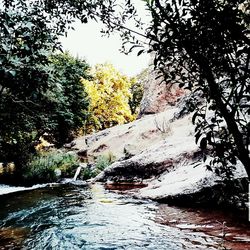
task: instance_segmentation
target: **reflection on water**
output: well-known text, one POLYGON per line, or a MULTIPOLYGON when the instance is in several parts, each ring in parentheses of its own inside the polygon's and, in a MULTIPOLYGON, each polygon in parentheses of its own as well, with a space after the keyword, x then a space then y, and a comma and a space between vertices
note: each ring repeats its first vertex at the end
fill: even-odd
POLYGON ((183 230, 196 231, 203 232, 208 235, 215 236, 219 237, 223 243, 224 249, 232 249, 243 250, 250 249, 250 222, 244 221, 240 214, 236 214, 232 212, 226 211, 208 209, 200 208, 190 208, 182 209, 184 208, 171 207, 165 204, 160 204, 158 207, 156 217, 156 222, 173 227, 179 228, 183 230))
MULTIPOLYGON (((183 210, 169 207, 146 201, 137 200, 123 196, 104 190, 102 186, 96 185, 89 187, 85 187, 64 185, 59 187, 40 189, 22 193, 17 193, 6 197, 0 197, 0 249, 63 249, 136 249, 165 249, 169 250, 188 249, 219 249, 221 242, 221 238, 211 234, 209 235, 202 232, 202 230, 192 230, 180 228, 170 223, 163 223, 163 220, 170 221, 169 213, 181 214, 183 210)), ((173 221, 179 216, 172 216, 173 221)), ((185 210, 187 214, 184 216, 190 216, 189 212, 185 210)))

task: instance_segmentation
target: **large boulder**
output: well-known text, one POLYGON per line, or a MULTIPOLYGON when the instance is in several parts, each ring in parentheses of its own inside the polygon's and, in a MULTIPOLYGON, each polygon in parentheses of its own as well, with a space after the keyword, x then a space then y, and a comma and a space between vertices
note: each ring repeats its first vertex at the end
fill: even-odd
POLYGON ((98 132, 94 134, 79 137, 73 142, 73 146, 70 150, 77 150, 79 157, 88 157, 88 160, 91 161, 100 155, 108 155, 112 154, 117 160, 127 159, 139 154, 145 149, 152 145, 156 144, 168 135, 171 131, 170 125, 168 122, 173 116, 176 111, 176 108, 171 108, 166 111, 158 114, 153 115, 149 115, 142 118, 134 121, 130 123, 116 126, 98 132))
POLYGON ((115 162, 98 175, 95 180, 98 181, 116 185, 120 183, 137 183, 147 184, 147 187, 142 188, 135 195, 141 198, 147 198, 170 203, 186 205, 197 204, 221 204, 234 206, 240 204, 239 207, 247 210, 247 176, 243 166, 239 162, 233 176, 233 180, 226 185, 223 179, 211 171, 207 170, 206 166, 208 162, 203 162, 203 153, 195 143, 194 136, 194 127, 191 122, 192 113, 179 119, 169 119, 173 122, 169 122, 170 132, 164 137, 160 138, 137 154, 128 159, 115 162), (239 197, 245 197, 245 202, 239 197), (237 184, 235 189, 235 183, 237 184))
POLYGON ((200 151, 197 145, 195 144, 192 136, 190 136, 193 132, 193 126, 188 122, 191 117, 186 117, 181 120, 175 121, 169 125, 171 131, 169 131, 166 137, 159 138, 158 141, 145 148, 142 152, 126 160, 119 161, 106 168, 104 172, 97 176, 96 180, 101 181, 111 181, 120 182, 138 180, 138 179, 143 180, 158 177, 160 175, 188 162, 192 162, 200 158, 200 151))
MULTIPOLYGON (((218 188, 218 184, 222 184, 223 182, 222 178, 211 171, 208 171, 205 166, 205 163, 201 162, 194 161, 187 164, 181 165, 171 171, 166 172, 157 179, 151 181, 149 185, 145 188, 140 191, 140 196, 146 198, 150 198, 156 200, 170 200, 174 197, 178 198, 191 197, 204 191, 213 190, 214 188, 218 188)), ((234 173, 234 178, 240 180, 246 178, 246 173, 242 165, 239 163, 234 173)), ((206 197, 207 200, 212 197, 206 197)))

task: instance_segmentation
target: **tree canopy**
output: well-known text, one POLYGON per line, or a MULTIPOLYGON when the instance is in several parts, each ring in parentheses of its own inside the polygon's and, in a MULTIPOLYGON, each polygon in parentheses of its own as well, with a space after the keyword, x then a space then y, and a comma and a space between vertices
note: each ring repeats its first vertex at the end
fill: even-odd
POLYGON ((90 100, 89 112, 89 116, 86 122, 86 130, 89 132, 98 131, 98 130, 107 128, 118 124, 122 124, 133 120, 134 118, 130 111, 129 101, 132 96, 130 92, 130 87, 135 83, 135 79, 131 79, 120 73, 115 69, 113 65, 109 64, 101 64, 95 66, 92 73, 93 79, 89 80, 83 79, 82 82, 89 96, 90 100))
POLYGON ((90 68, 86 61, 79 58, 75 58, 67 52, 65 53, 59 53, 55 54, 50 57, 50 63, 53 70, 55 83, 60 86, 60 92, 56 90, 57 97, 57 102, 55 102, 52 110, 53 114, 54 122, 56 125, 56 129, 53 130, 53 134, 57 143, 61 145, 66 141, 71 141, 73 138, 73 133, 77 134, 77 130, 82 129, 88 114, 89 105, 88 98, 86 91, 84 87, 81 83, 81 79, 90 79, 91 77, 89 73, 88 74, 90 68))
POLYGON ((1 40, 0 49, 0 122, 1 126, 0 135, 0 152, 2 162, 9 161, 13 161, 21 164, 27 157, 26 152, 29 151, 30 144, 36 137, 38 133, 48 126, 48 118, 44 110, 44 103, 48 103, 49 99, 45 91, 51 91, 53 87, 49 84, 49 80, 51 71, 48 67, 48 54, 52 52, 57 46, 57 38, 50 27, 47 24, 51 22, 47 16, 42 13, 39 7, 32 7, 19 3, 15 7, 5 8, 0 13, 1 40))
POLYGON ((18 166, 23 166, 29 158, 30 153, 34 150, 34 143, 42 134, 46 132, 50 134, 55 138, 55 142, 61 144, 68 139, 70 139, 70 134, 82 126, 84 118, 84 111, 88 106, 82 84, 80 82, 80 77, 87 77, 86 72, 89 67, 85 61, 79 59, 75 59, 67 54, 58 54, 60 47, 58 38, 64 28, 60 30, 57 26, 56 19, 44 12, 42 4, 32 4, 32 2, 18 1, 13 1, 0 11, 0 34, 1 38, 0 53, 0 162, 13 162, 18 166))

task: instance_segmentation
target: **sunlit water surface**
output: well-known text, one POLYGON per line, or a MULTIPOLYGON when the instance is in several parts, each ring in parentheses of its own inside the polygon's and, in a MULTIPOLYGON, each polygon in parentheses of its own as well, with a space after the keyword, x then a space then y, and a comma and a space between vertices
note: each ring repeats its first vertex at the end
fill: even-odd
MULTIPOLYGON (((73 249, 110 249, 129 249, 133 250, 140 249, 165 249, 169 250, 188 249, 220 249, 223 243, 221 237, 207 234, 198 230, 192 230, 178 226, 174 226, 169 219, 173 214, 173 222, 177 221, 178 214, 182 214, 180 209, 171 208, 165 205, 160 205, 154 202, 138 200, 106 190, 100 185, 94 185, 90 187, 67 185, 61 185, 61 186, 39 189, 0 197, 0 249, 30 249, 34 250, 51 249, 73 249), (167 219, 170 223, 164 223, 167 219)), ((248 249, 246 242, 242 249, 248 249)), ((185 216, 189 216, 188 211, 185 216)))

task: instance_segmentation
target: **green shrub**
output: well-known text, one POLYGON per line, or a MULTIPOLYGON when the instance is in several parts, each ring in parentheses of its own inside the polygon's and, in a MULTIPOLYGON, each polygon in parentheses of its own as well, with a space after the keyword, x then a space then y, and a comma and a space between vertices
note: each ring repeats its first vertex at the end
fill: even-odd
POLYGON ((100 173, 107 167, 112 164, 115 160, 115 157, 111 152, 107 154, 109 155, 101 155, 96 158, 94 165, 94 167, 88 167, 83 170, 81 174, 81 179, 85 180, 96 177, 99 173, 100 173))
POLYGON ((87 180, 93 178, 97 175, 91 168, 88 167, 84 169, 81 174, 81 179, 83 180, 87 180))
POLYGON ((26 182, 31 183, 41 183, 57 181, 60 176, 56 176, 55 170, 58 169, 61 171, 61 177, 73 176, 75 168, 79 165, 78 160, 76 155, 68 153, 58 152, 48 152, 46 153, 42 153, 37 156, 33 157, 26 167, 25 166, 23 177, 26 182))
POLYGON ((112 164, 115 161, 115 157, 110 151, 108 155, 101 155, 97 157, 95 162, 95 166, 97 170, 102 171, 107 167, 112 164))

